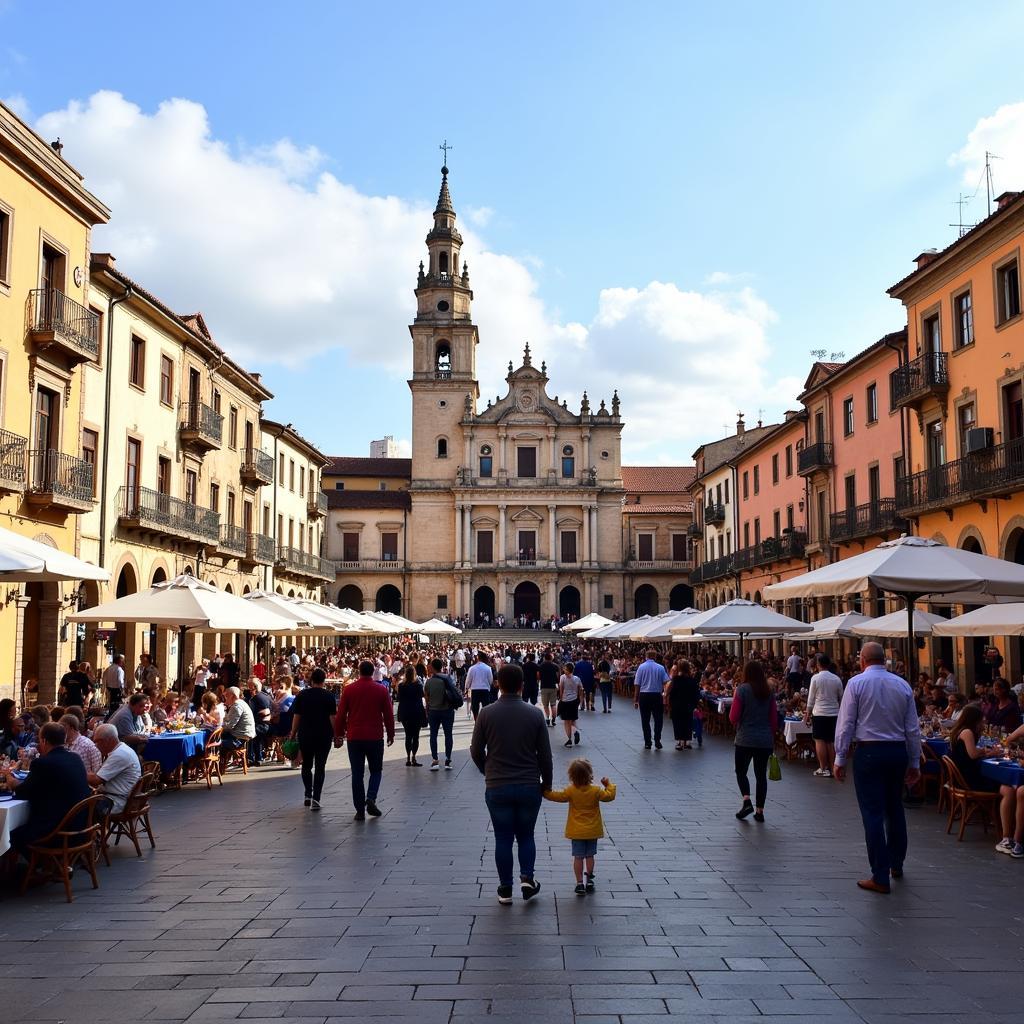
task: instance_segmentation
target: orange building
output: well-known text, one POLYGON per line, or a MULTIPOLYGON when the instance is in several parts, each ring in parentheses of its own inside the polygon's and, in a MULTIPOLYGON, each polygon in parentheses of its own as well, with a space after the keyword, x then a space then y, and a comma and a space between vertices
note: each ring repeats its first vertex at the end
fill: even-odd
MULTIPOLYGON (((907 339, 900 365, 890 374, 892 404, 905 412, 907 464, 896 485, 897 510, 914 523, 914 533, 964 548, 1024 564, 1024 321, 1021 302, 1021 255, 1024 244, 1024 193, 1007 192, 997 198, 995 212, 939 253, 930 249, 917 257, 915 271, 889 289, 889 294, 903 303, 907 314, 907 339)), ((970 680, 985 640, 979 639, 954 652, 952 643, 936 644, 933 653, 965 662, 970 680)), ((1006 644, 1007 677, 1019 681, 1024 664, 1024 647, 1016 640, 1006 644)))

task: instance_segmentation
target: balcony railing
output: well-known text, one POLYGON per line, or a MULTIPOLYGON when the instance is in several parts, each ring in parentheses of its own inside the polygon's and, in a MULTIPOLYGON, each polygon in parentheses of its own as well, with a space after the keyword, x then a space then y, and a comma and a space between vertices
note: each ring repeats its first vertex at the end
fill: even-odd
POLYGON ((274 465, 273 457, 260 449, 252 446, 246 446, 240 468, 240 476, 243 481, 257 486, 268 485, 273 482, 274 465))
POLYGON ((768 537, 757 543, 737 550, 734 556, 734 570, 738 571, 803 557, 806 545, 806 534, 802 531, 793 531, 784 533, 778 537, 768 537))
POLYGON ((735 572, 735 555, 728 555, 704 562, 697 566, 691 576, 691 583, 701 583, 727 576, 735 572))
POLYGON ((0 429, 0 490, 16 492, 24 491, 26 479, 26 465, 27 439, 9 431, 0 429))
POLYGON ((50 506, 69 511, 87 511, 95 504, 94 487, 94 465, 86 460, 50 449, 28 451, 28 501, 33 504, 50 506))
POLYGON ((405 564, 403 559, 350 559, 339 561, 334 563, 337 572, 404 572, 405 564))
POLYGON ((119 519, 123 526, 153 531, 167 536, 215 544, 220 539, 220 516, 218 512, 149 488, 124 486, 120 488, 118 495, 119 519))
POLYGON ((698 538, 702 537, 703 533, 702 525, 698 522, 691 522, 687 528, 687 536, 691 538, 698 538))
POLYGON ((333 562, 293 547, 285 546, 278 546, 276 556, 276 563, 280 568, 304 575, 329 580, 333 580, 335 576, 335 566, 333 562))
POLYGON ((220 528, 220 536, 218 548, 222 551, 241 557, 245 556, 247 549, 247 532, 242 527, 232 524, 222 524, 220 528))
POLYGON ((830 514, 829 533, 830 542, 834 544, 865 537, 884 534, 894 531, 905 531, 907 527, 906 521, 898 516, 895 498, 883 498, 838 512, 830 514))
POLYGON ((452 370, 446 370, 438 369, 434 371, 434 378, 437 380, 450 380, 452 377, 452 370))
POLYGON ((655 559, 647 560, 631 558, 626 560, 628 568, 635 571, 657 571, 668 570, 680 572, 689 572, 693 567, 693 562, 689 560, 655 559))
POLYGON ((705 524, 712 525, 725 522, 725 509, 723 504, 712 503, 705 506, 704 515, 704 520, 705 524))
POLYGON ((180 429, 184 441, 193 443, 198 447, 208 449, 219 448, 222 442, 223 424, 223 416, 215 411, 211 406, 199 401, 182 401, 179 407, 181 416, 180 429))
POLYGON ((895 408, 914 404, 932 395, 943 395, 949 390, 949 380, 946 354, 941 352, 927 352, 891 372, 890 377, 891 404, 895 408))
POLYGON ((327 515, 327 497, 325 493, 321 491, 310 492, 307 501, 307 511, 309 516, 316 517, 322 517, 327 515))
POLYGON ((99 352, 99 316, 59 290, 38 288, 30 292, 30 312, 29 329, 33 339, 37 344, 58 346, 74 361, 97 359, 99 352))
POLYGON ((805 475, 830 467, 834 464, 834 445, 829 442, 818 441, 803 448, 798 454, 798 474, 805 475))
POLYGON ((970 454, 960 459, 898 479, 896 485, 896 507, 902 515, 915 515, 931 509, 939 509, 1012 492, 1024 488, 1024 438, 1017 438, 997 446, 970 454))
POLYGON ((246 547, 244 560, 249 562, 263 564, 272 564, 275 559, 275 544, 273 538, 259 533, 246 532, 246 547))

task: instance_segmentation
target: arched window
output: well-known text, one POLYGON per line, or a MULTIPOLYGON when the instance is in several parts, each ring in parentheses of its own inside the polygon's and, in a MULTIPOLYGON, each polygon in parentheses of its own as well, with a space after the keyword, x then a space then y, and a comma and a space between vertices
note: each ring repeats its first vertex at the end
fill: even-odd
POLYGON ((442 276, 446 276, 449 268, 448 253, 442 251, 439 255, 439 271, 442 276))
POLYGON ((444 459, 448 457, 448 444, 447 439, 442 437, 437 439, 436 446, 436 450, 437 458, 444 459))
POLYGON ((493 474, 493 456, 491 446, 484 444, 480 450, 480 470, 479 475, 483 478, 490 478, 493 474))
POLYGON ((445 339, 437 342, 435 358, 435 370, 441 373, 451 373, 451 351, 449 342, 445 339))

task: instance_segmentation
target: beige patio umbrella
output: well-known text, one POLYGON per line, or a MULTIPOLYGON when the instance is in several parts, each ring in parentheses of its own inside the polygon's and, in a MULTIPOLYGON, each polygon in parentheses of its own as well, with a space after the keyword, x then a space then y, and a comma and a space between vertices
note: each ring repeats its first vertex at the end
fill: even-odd
MULTIPOLYGON (((865 637, 906 638, 908 631, 908 620, 905 612, 901 610, 880 617, 874 618, 853 626, 852 631, 855 635, 865 637)), ((938 615, 914 609, 913 614, 913 631, 915 636, 931 636, 935 625, 949 621, 938 615)))
POLYGON ((931 633, 936 636, 960 636, 964 637, 1017 636, 1024 635, 1024 603, 1009 603, 988 605, 948 620, 943 620, 935 625, 931 633))
POLYGON ((8 582, 53 582, 83 580, 110 581, 109 571, 45 544, 23 536, 0 526, 0 580, 8 582))

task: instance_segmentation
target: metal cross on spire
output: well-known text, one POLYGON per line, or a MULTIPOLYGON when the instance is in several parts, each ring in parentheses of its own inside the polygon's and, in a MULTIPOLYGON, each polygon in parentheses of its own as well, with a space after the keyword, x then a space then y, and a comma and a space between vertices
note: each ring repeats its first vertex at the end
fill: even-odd
POLYGON ((448 144, 446 138, 445 138, 443 142, 439 147, 443 151, 444 157, 444 166, 447 167, 447 154, 449 150, 455 148, 448 144))

